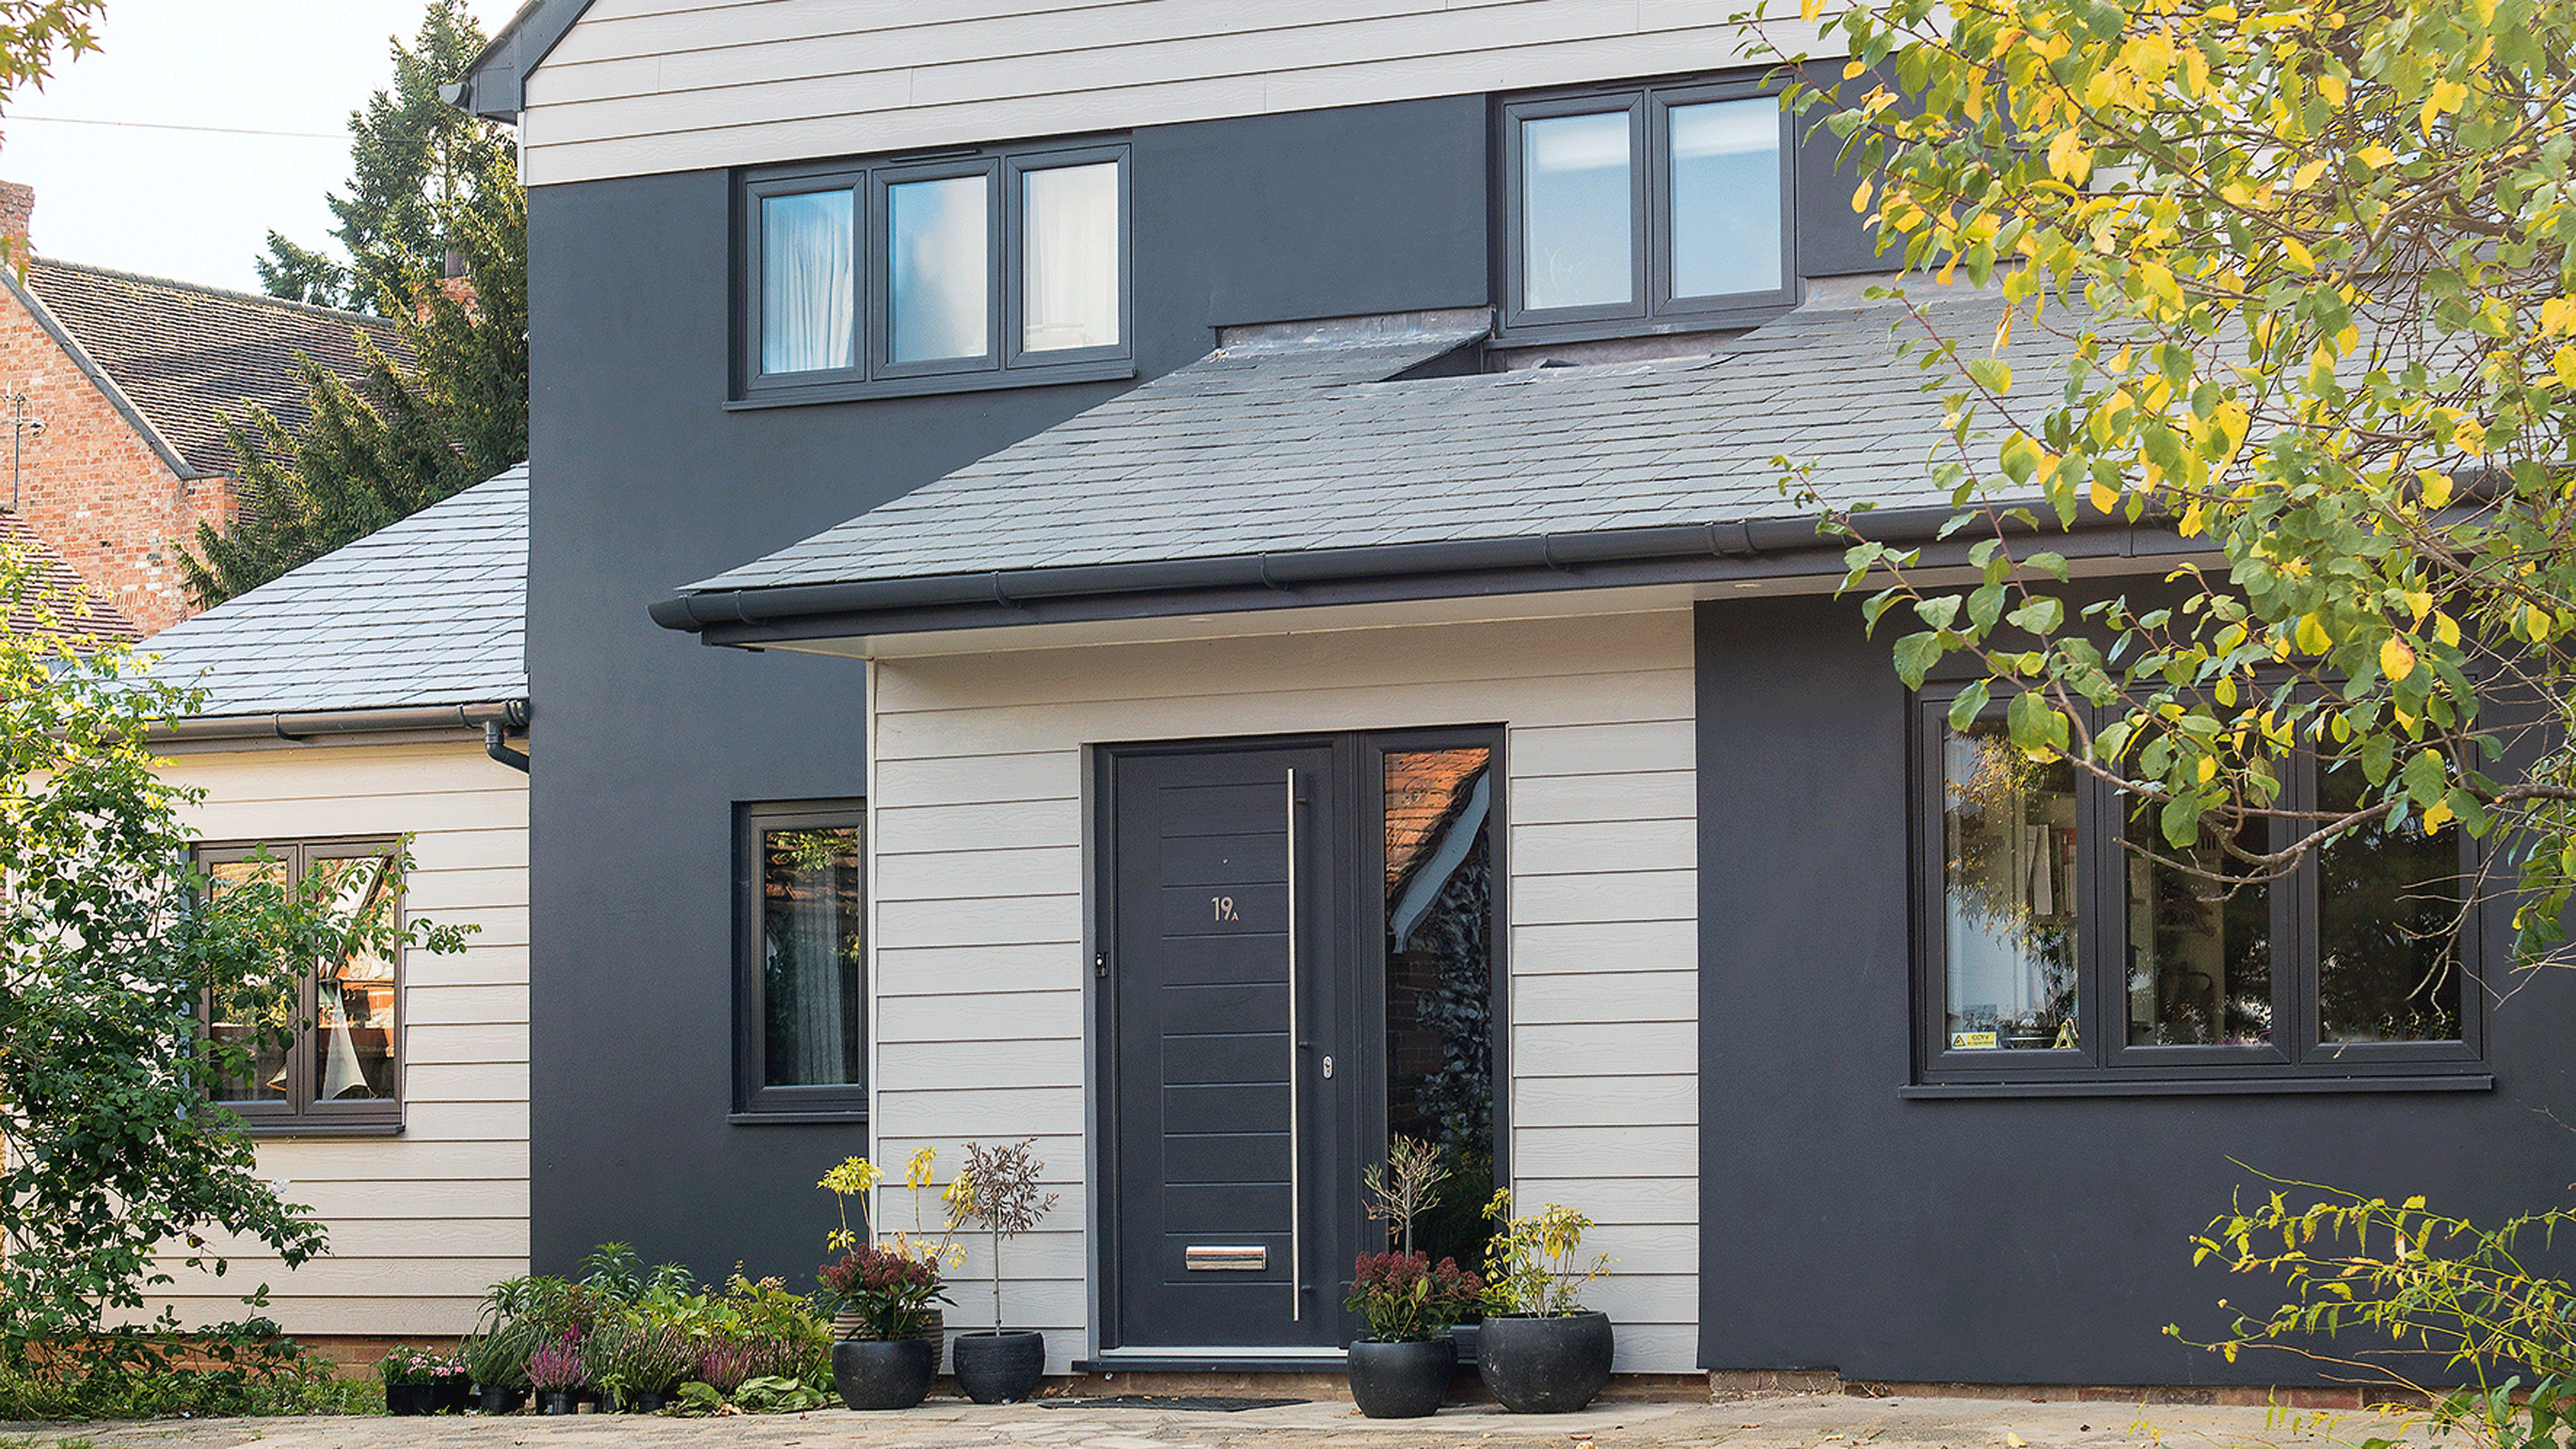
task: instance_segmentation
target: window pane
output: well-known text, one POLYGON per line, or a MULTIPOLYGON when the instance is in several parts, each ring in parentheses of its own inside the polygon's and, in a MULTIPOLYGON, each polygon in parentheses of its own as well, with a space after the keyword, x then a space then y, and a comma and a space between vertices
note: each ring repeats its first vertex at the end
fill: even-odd
MULTIPOLYGON (((2320 898, 2319 989, 2321 1039, 2326 1042, 2457 1040, 2461 1037, 2461 984, 2457 953, 2462 884, 2457 836, 2448 828, 2427 836, 2412 817, 2398 831, 2366 826, 2324 848, 2319 855, 2320 898)), ((2320 808, 2343 812, 2355 808, 2364 785, 2356 770, 2348 768, 2319 775, 2320 808)))
POLYGON ((1780 106, 1773 98, 1755 98, 1675 107, 1669 111, 1672 291, 1677 298, 1777 290, 1782 284, 1780 106))
MULTIPOLYGON (((298 1004, 294 990, 260 994, 235 993, 211 1003, 209 1033, 215 1041, 236 1046, 252 1054, 247 1075, 226 1071, 218 1072, 213 1096, 222 1101, 285 1101, 289 1094, 290 1053, 297 1025, 298 1004)), ((287 863, 276 860, 241 860, 207 865, 215 895, 242 884, 260 882, 281 891, 288 885, 287 863)))
POLYGON ((2073 771, 2063 759, 2038 764, 2011 746, 2000 721, 1948 736, 1944 752, 1945 935, 1947 944, 1946 1043, 1953 1050, 2077 1047, 2077 839, 2073 771))
POLYGON ((1522 306, 1530 310, 1630 302, 1635 296, 1632 273, 1630 117, 1626 111, 1522 121, 1522 306))
POLYGON ((855 286, 853 194, 846 189, 761 198, 760 211, 762 260, 761 291, 761 372, 775 375, 855 366, 854 329, 855 286))
MULTIPOLYGON (((2127 1040, 2130 1045, 2258 1045, 2272 1041, 2273 999, 2269 886, 2227 888, 2170 864, 2131 853, 2127 861, 2127 1040)), ((2130 844, 2216 874, 2236 870, 2214 834, 2177 856, 2163 841, 2153 807, 2127 824, 2130 844)), ((2250 822, 2237 835, 2238 848, 2251 854, 2266 850, 2267 830, 2250 822)))
POLYGON ((1108 162, 1023 172, 1024 205, 1023 351, 1031 352, 1113 346, 1120 342, 1120 300, 1118 164, 1108 162))
MULTIPOLYGON (((391 1099, 395 1098, 395 965, 388 957, 366 949, 320 964, 317 974, 316 1018, 312 1062, 316 1101, 391 1099)), ((382 856, 316 861, 322 887, 330 893, 333 914, 390 923, 389 858, 382 856)))
POLYGON ((889 223, 890 354, 895 363, 981 357, 987 352, 988 264, 988 182, 982 175, 889 185, 886 192, 889 223))
POLYGON ((1386 1040, 1388 1132, 1433 1145, 1450 1176, 1435 1206, 1415 1220, 1416 1250, 1480 1267, 1489 1230, 1480 1210, 1493 1191, 1493 1137, 1490 787, 1489 750, 1464 749, 1388 753, 1385 757, 1383 823, 1386 861, 1386 1040))
POLYGON ((863 1081, 861 862, 857 827, 767 830, 760 833, 764 878, 763 926, 764 1086, 849 1085, 863 1081))

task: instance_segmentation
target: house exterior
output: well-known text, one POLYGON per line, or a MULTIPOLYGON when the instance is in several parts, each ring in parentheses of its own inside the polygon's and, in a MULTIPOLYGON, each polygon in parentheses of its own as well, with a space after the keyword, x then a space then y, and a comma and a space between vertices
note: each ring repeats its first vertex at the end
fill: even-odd
MULTIPOLYGON (((0 417, 9 475, 0 503, 49 544, 94 592, 148 636, 194 613, 178 552, 200 523, 228 527, 237 506, 238 461, 228 441, 228 419, 247 423, 250 404, 263 405, 292 429, 310 420, 298 357, 309 357, 354 386, 366 377, 357 342, 362 334, 397 358, 408 354, 382 319, 15 252, 0 281, 0 417)), ((0 182, 0 236, 23 248, 35 200, 32 187, 0 182)))
MULTIPOLYGON (((259 1169, 328 1225, 330 1253, 289 1271, 253 1242, 232 1243, 232 1269, 220 1279, 174 1265, 166 1302, 192 1323, 242 1318, 241 1293, 266 1283, 268 1318, 353 1362, 373 1358, 386 1338, 455 1335, 470 1329, 486 1287, 527 1270, 527 756, 528 692, 521 648, 526 558, 527 469, 522 465, 156 635, 154 677, 204 691, 198 712, 154 733, 165 779, 202 793, 183 812, 216 885, 265 872, 301 880, 317 869, 354 904, 369 899, 412 918, 474 927, 463 952, 324 962, 291 1015, 306 1024, 292 1042, 264 1051, 249 1078, 216 1089, 257 1140, 259 1169), (413 863, 397 894, 383 867, 405 850, 413 863)), ((242 1029, 268 1003, 216 1003, 209 1020, 218 1034, 242 1029)))
POLYGON ((30 592, 36 596, 28 605, 11 610, 0 625, 14 636, 37 636, 65 639, 83 650, 101 643, 134 643, 141 633, 131 621, 101 601, 51 546, 13 515, 0 515, 0 548, 22 555, 29 571, 30 592))
MULTIPOLYGON (((2445 842, 2394 842, 2367 882, 2286 882, 2254 917, 2186 921, 2160 879, 2125 879, 2112 804, 2061 779, 2014 776, 1980 731, 1948 732, 1942 687, 1908 695, 1843 598, 1841 550, 1780 487, 1775 455, 1815 457, 1814 486, 1944 556, 1923 461, 1943 422, 1864 287, 1880 271, 1828 142, 1801 139, 1716 9, 1535 0, 1476 6, 943 5, 894 17, 835 4, 539 0, 493 42, 459 99, 521 125, 530 188, 534 497, 529 668, 579 757, 551 760, 531 795, 531 1256, 546 1271, 611 1238, 654 1256, 803 1277, 832 1218, 813 1180, 840 1157, 1034 1137, 1061 1206, 1007 1255, 1003 1318, 1046 1330, 1055 1373, 1330 1371, 1355 1328, 1338 1306, 1353 1253, 1381 1245, 1358 1185, 1394 1131, 1435 1141, 1458 1173, 1431 1245, 1471 1252, 1489 1186, 1587 1213, 1624 1374, 1809 1373, 1896 1384, 2245 1386, 2308 1381, 2299 1364, 2219 1359, 2160 1331, 2220 1332, 2227 1285, 2193 1271, 2188 1241, 2256 1171, 2377 1191, 2430 1191, 2488 1218, 2549 1198, 2560 982, 2538 979, 2501 1007, 2503 933, 2481 917, 2457 960, 2364 941, 2394 869, 2443 874, 2445 842)), ((2084 526, 2063 551, 2106 589, 2149 586, 2185 546, 2152 526, 2084 526)))

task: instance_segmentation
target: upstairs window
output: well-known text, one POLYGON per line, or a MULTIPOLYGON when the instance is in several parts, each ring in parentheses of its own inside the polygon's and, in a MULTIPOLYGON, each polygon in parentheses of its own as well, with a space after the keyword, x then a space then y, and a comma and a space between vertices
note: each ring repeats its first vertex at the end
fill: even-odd
POLYGON ((1503 107, 1506 332, 1545 328, 1582 336, 1746 325, 1792 301, 1787 125, 1776 96, 1738 84, 1657 87, 1518 100, 1503 107))
POLYGON ((1124 146, 982 152, 946 158, 764 172, 745 183, 744 341, 738 399, 745 402, 816 400, 1114 377, 1128 375, 1128 234, 1124 146))
MULTIPOLYGON (((2283 1078, 2313 1086, 2326 1079, 2456 1078, 2478 1061, 2478 1023, 2467 964, 2478 959, 2479 919, 2464 903, 2477 861, 2461 829, 2366 828, 2339 839, 2275 882, 2226 884, 2240 853, 2264 854, 2288 844, 2294 825, 2251 821, 2231 843, 2211 833, 2188 851, 2167 846, 2151 812, 2132 817, 2132 799, 2060 761, 2037 762, 2011 746, 2000 717, 1952 728, 1937 689, 1924 702, 1920 852, 1926 962, 1920 1030, 1924 1086, 2152 1082, 2180 1085, 2283 1078)), ((2324 770, 2302 755, 2284 780, 2283 804, 2293 810, 2349 811, 2362 793, 2355 768, 2324 770)))

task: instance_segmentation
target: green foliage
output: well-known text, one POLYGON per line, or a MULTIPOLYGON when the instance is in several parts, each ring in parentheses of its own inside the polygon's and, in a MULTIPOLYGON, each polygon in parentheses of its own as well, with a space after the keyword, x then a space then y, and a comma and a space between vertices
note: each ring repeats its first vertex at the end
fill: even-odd
POLYGON ((378 1360, 374 1368, 380 1381, 386 1385, 431 1383, 465 1376, 469 1370, 460 1356, 439 1354, 428 1349, 409 1345, 396 1345, 378 1360))
POLYGON ((361 1412, 382 1409, 380 1392, 371 1381, 341 1381, 329 1362, 281 1334, 273 1322, 252 1320, 178 1335, 125 1327, 65 1341, 12 1341, 0 1355, 0 1421, 59 1421, 361 1412))
POLYGON ((295 432, 257 406, 230 436, 241 466, 239 515, 228 532, 201 525, 181 562, 199 604, 219 603, 499 472, 527 457, 526 212, 511 136, 438 100, 435 89, 461 75, 484 39, 460 0, 432 0, 414 46, 394 46, 395 81, 351 119, 354 173, 349 197, 330 197, 350 259, 342 294, 327 258, 275 237, 261 275, 272 293, 380 311, 410 351, 406 363, 361 337, 365 381, 355 387, 308 358, 301 366, 312 422, 295 432), (446 275, 451 252, 463 270, 454 282, 446 275))
POLYGON ((2429 1209, 2421 1195, 2398 1202, 2286 1180, 2260 1204, 2219 1217, 2195 1241, 2195 1263, 2215 1261, 2230 1272, 2277 1279, 2285 1298, 2267 1311, 2239 1314, 2223 1338, 2205 1346, 2233 1361, 2249 1347, 2289 1352, 2432 1403, 2435 1428, 2489 1449, 2564 1443, 2576 1406, 2575 1288, 2532 1271, 2521 1258, 2527 1240, 2543 1245, 2576 1214, 2564 1209, 2519 1216, 2491 1230, 2429 1209), (2437 1363, 2448 1391, 2419 1381, 2415 1364, 2437 1363))
POLYGON ((1435 1266, 1425 1254, 1407 1251, 1359 1255, 1344 1308, 1363 1315, 1371 1338, 1381 1342, 1422 1341, 1443 1337, 1482 1301, 1485 1284, 1474 1274, 1460 1269, 1452 1258, 1442 1258, 1435 1266))
MULTIPOLYGON (((144 679, 133 655, 115 647, 79 655, 66 643, 0 633, 0 880, 0 1092, 0 1345, 94 1334, 110 1311, 141 1309, 146 1288, 171 1282, 166 1247, 187 1267, 225 1274, 228 1260, 208 1246, 213 1232, 256 1241, 292 1267, 324 1249, 323 1227, 278 1199, 232 1115, 207 1105, 209 1079, 247 1076, 258 1041, 209 1041, 199 1029, 199 1003, 209 999, 293 1000, 301 977, 356 950, 462 949, 457 928, 338 915, 333 891, 258 879, 209 895, 177 812, 198 797, 161 781, 144 739, 151 723, 192 709, 194 697, 144 679)), ((0 549, 0 616, 48 615, 26 558, 0 549)), ((292 1019, 264 1021, 267 1034, 293 1031, 292 1019)))
POLYGON ((1849 585, 1878 587, 1866 617, 1918 620, 1893 646, 1909 687, 1946 660, 1979 681, 1963 708, 2010 697, 2012 739, 2130 791, 2176 853, 2206 835, 2229 844, 2228 880, 2275 878, 2338 833, 2415 821, 2519 842, 2518 949, 2534 960, 2554 946, 2576 885, 2576 698, 2568 667, 2576 600, 2576 209, 2567 203, 2576 114, 2563 59, 2576 51, 2576 0, 2354 0, 1870 0, 1821 19, 1822 44, 1853 57, 1839 75, 1810 66, 1789 103, 1840 137, 1863 182, 1851 201, 1911 272, 1977 289, 1976 297, 1899 290, 1908 350, 1944 408, 1949 438, 1929 473, 1960 510, 1947 537, 1974 541, 1966 585, 1929 573, 1926 551, 1873 540, 1866 512, 1827 510, 1852 536, 1849 585), (2074 523, 2117 520, 2177 530, 2221 562, 2175 570, 2171 608, 2079 595, 2047 536, 2074 523), (2280 796, 2287 758, 2303 752, 2368 784, 2352 811, 2293 809, 2280 796), (2240 824, 2285 820, 2283 850, 2238 850, 2240 824))
POLYGON ((1575 1262, 1583 1233, 1594 1226, 1593 1221, 1560 1204, 1546 1203, 1534 1217, 1512 1216, 1510 1189, 1497 1189, 1484 1212, 1499 1228, 1488 1244, 1483 1298, 1488 1311, 1499 1314, 1553 1316, 1580 1313, 1579 1289, 1606 1274, 1613 1260, 1601 1254, 1579 1268, 1575 1262))
POLYGON ((41 87, 50 76, 52 59, 59 50, 75 58, 99 47, 92 23, 105 7, 105 0, 0 0, 0 97, 9 96, 25 83, 41 87))

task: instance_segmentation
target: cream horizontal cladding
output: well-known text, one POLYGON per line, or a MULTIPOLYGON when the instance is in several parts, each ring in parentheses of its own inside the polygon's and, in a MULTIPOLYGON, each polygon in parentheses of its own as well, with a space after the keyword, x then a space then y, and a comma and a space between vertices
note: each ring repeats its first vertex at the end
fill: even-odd
MULTIPOLYGON (((1303 0, 1291 5, 1222 0, 698 0, 596 0, 526 82, 524 177, 533 185, 1148 125, 1710 69, 1746 62, 1750 53, 1720 7, 1689 0, 1303 0)), ((1794 9, 1774 38, 1794 52, 1815 40, 1794 9)))
MULTIPOLYGON (((960 1144, 1039 1134, 1051 1187, 1066 1199, 1036 1235, 1004 1249, 1013 1301, 1050 1315, 1014 1323, 1048 1330, 1052 1371, 1089 1350, 1086 1113, 1088 1001, 1085 747, 1127 742, 1500 723, 1506 732, 1512 1161, 1523 1202, 1562 1201, 1597 1220, 1600 1248, 1620 1261, 1587 1298, 1618 1323, 1621 1370, 1690 1372, 1696 1364, 1698 1171, 1695 778, 1690 615, 1677 611, 879 660, 873 667, 872 881, 875 887, 875 1127, 882 1161, 935 1145, 945 1178, 960 1144)), ((988 1317, 980 1243, 949 1322, 971 1328, 988 1317)), ((899 1189, 887 1218, 904 1220, 899 1189)))
POLYGON ((528 777, 488 759, 477 736, 451 743, 174 754, 163 759, 164 778, 206 792, 186 814, 201 839, 225 842, 409 835, 414 868, 404 900, 410 915, 475 928, 460 955, 408 952, 401 966, 403 1133, 394 1137, 262 1139, 258 1166, 288 1201, 308 1206, 330 1229, 331 1253, 291 1271, 252 1244, 221 1244, 240 1251, 221 1280, 171 1261, 172 1284, 159 1299, 192 1323, 245 1317, 239 1295, 264 1282, 271 1294, 263 1313, 297 1335, 449 1335, 471 1328, 480 1296, 492 1282, 528 1271, 528 777))

